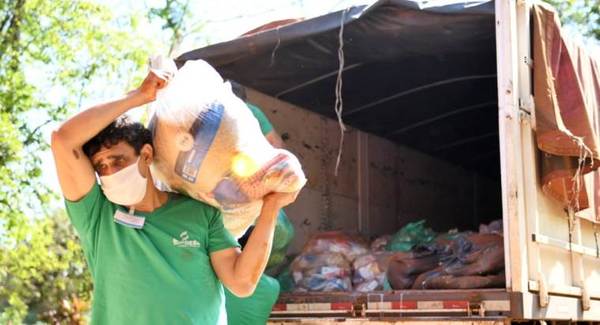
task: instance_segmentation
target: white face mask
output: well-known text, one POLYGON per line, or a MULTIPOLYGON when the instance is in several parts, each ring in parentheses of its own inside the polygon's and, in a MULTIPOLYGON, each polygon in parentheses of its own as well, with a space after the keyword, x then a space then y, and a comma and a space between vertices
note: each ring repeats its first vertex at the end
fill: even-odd
POLYGON ((122 205, 129 206, 139 203, 144 198, 147 187, 147 179, 141 175, 138 169, 138 165, 140 158, 138 157, 137 161, 113 174, 108 176, 100 176, 101 187, 105 195, 111 202, 122 205))

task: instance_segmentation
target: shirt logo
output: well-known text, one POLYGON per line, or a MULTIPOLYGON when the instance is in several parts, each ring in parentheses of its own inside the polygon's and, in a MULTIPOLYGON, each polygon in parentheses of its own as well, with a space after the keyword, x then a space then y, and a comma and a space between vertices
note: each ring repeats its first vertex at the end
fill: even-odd
POLYGON ((180 235, 180 239, 179 240, 174 238, 172 238, 172 242, 174 246, 179 247, 200 247, 200 243, 196 240, 190 240, 187 231, 183 231, 180 235))

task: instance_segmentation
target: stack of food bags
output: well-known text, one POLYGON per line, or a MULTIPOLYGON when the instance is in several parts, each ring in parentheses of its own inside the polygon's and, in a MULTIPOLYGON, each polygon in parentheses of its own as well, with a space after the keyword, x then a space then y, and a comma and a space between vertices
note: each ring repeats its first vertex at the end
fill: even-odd
POLYGON ((316 234, 307 242, 301 252, 291 264, 290 269, 293 278, 296 291, 352 291, 352 264, 358 257, 368 253, 368 247, 360 238, 348 235, 342 232, 335 231, 316 234))

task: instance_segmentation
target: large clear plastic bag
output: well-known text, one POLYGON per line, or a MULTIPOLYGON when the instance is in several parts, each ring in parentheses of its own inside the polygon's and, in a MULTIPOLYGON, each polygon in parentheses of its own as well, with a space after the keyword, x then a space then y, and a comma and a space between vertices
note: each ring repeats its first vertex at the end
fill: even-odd
POLYGON ((223 211, 225 227, 237 238, 241 237, 260 213, 263 197, 270 192, 297 192, 305 185, 306 180, 298 159, 288 151, 273 148, 261 133, 258 122, 242 101, 232 93, 231 88, 209 64, 201 60, 187 61, 181 69, 177 70, 172 60, 161 57, 151 61, 151 70, 158 75, 171 78, 168 85, 157 93, 156 101, 150 106, 153 113, 149 127, 153 134, 155 158, 152 168, 153 177, 166 189, 182 193, 216 207, 223 211))
POLYGON ((386 278, 386 274, 389 263, 394 253, 392 252, 370 252, 364 255, 357 257, 352 264, 353 272, 352 282, 355 291, 364 292, 368 292, 378 290, 382 290, 384 286, 384 282, 386 278))
MULTIPOLYGON (((291 264, 290 268, 294 281, 296 291, 352 291, 352 281, 353 261, 363 255, 368 253, 368 247, 365 241, 359 237, 349 235, 339 231, 330 231, 316 234, 312 236, 303 248, 301 254, 297 256, 291 264)), ((369 272, 366 268, 364 272, 369 272)))
POLYGON ((341 253, 327 252, 322 252, 317 254, 309 253, 304 253, 298 256, 293 262, 290 267, 294 282, 296 291, 352 291, 352 286, 351 277, 352 271, 352 267, 349 261, 341 253))
POLYGON ((367 243, 361 238, 357 236, 353 236, 340 231, 331 231, 329 232, 324 232, 316 234, 310 238, 302 249, 302 253, 313 254, 326 253, 324 252, 342 254, 350 263, 354 261, 355 258, 369 252, 367 243))

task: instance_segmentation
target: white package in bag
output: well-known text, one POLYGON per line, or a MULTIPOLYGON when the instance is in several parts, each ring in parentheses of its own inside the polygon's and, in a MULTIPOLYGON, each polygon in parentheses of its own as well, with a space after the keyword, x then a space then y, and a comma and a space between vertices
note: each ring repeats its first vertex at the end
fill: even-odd
POLYGON ((161 57, 152 60, 151 71, 160 76, 172 76, 167 86, 158 91, 156 101, 150 105, 154 112, 149 127, 153 134, 155 158, 151 168, 156 180, 170 189, 219 208, 223 214, 225 228, 239 239, 260 214, 263 196, 272 192, 297 192, 305 185, 306 179, 298 159, 289 151, 273 148, 262 134, 258 122, 242 100, 233 94, 231 88, 209 64, 201 60, 188 61, 177 71, 172 60, 161 57))

